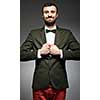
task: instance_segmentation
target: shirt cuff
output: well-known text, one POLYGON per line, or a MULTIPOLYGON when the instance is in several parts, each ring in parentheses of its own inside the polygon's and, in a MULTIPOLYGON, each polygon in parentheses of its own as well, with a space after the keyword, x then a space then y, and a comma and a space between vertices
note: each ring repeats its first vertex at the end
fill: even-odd
POLYGON ((63 52, 60 48, 60 58, 63 58, 63 52))
POLYGON ((41 58, 40 50, 39 48, 37 55, 38 58, 41 58))

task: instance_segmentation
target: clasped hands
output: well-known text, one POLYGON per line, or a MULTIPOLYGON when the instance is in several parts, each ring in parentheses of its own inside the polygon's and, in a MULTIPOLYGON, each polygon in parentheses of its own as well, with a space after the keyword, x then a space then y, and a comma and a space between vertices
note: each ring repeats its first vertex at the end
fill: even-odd
POLYGON ((43 55, 51 54, 54 55, 60 55, 60 50, 56 45, 52 44, 44 43, 46 44, 43 44, 42 48, 40 50, 40 54, 43 55))

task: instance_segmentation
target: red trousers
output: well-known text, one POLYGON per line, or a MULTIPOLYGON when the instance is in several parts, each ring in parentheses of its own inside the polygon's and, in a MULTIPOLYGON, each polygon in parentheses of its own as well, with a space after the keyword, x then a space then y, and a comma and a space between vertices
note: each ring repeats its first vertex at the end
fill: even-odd
POLYGON ((46 89, 34 90, 33 93, 33 100, 65 100, 66 90, 67 89, 64 89, 58 90, 51 87, 49 87, 46 89))

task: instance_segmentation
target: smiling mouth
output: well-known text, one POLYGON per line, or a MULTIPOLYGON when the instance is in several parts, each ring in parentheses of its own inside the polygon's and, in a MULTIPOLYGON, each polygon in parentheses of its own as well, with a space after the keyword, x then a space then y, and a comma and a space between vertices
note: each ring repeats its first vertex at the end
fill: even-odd
POLYGON ((52 20, 54 18, 47 18, 48 20, 52 20))
POLYGON ((53 18, 49 18, 46 20, 51 21, 53 20, 53 18))
POLYGON ((51 18, 46 18, 49 19, 53 19, 51 18))

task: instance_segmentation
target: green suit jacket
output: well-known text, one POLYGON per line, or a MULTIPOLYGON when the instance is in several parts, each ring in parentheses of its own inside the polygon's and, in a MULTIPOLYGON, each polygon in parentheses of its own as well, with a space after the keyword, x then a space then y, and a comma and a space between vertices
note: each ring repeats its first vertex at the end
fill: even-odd
POLYGON ((79 60, 80 56, 79 50, 80 52, 80 50, 78 41, 77 41, 70 30, 64 29, 57 27, 57 30, 55 34, 56 34, 55 39, 55 45, 57 45, 59 49, 62 49, 63 53, 63 58, 60 58, 60 55, 42 55, 42 58, 38 58, 37 55, 38 48, 39 50, 45 42, 46 44, 46 39, 44 31, 44 28, 36 29, 31 31, 24 43, 22 44, 21 48, 20 57, 21 61, 37 60, 36 61, 36 66, 34 74, 32 88, 35 89, 42 89, 47 88, 50 83, 55 89, 60 89, 67 88, 69 87, 68 83, 67 74, 65 68, 65 61, 68 60, 79 60))

